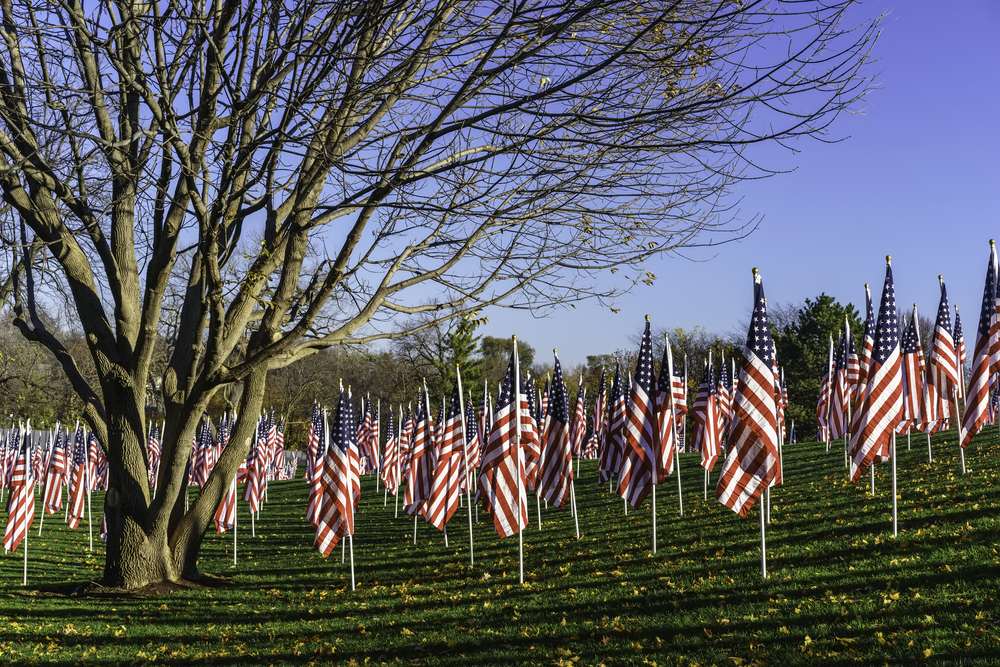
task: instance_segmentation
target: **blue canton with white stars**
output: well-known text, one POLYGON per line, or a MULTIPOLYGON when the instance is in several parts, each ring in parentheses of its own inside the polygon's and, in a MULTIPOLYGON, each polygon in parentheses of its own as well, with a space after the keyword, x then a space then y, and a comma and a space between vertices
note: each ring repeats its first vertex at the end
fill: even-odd
POLYGON ((873 360, 880 365, 884 364, 893 351, 899 344, 898 318, 896 308, 894 289, 891 267, 887 266, 885 284, 884 284, 877 325, 874 340, 873 360))
POLYGON ((747 337, 746 346, 750 350, 770 368, 773 360, 773 343, 769 326, 766 308, 766 301, 762 284, 758 278, 755 302, 750 326, 747 337))

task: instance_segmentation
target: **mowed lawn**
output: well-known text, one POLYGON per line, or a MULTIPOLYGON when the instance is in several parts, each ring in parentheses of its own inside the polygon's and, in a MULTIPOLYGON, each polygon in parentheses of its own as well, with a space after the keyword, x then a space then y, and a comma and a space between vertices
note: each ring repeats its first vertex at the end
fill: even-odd
POLYGON ((840 448, 827 453, 822 444, 805 443, 784 448, 785 484, 773 490, 767 540, 769 579, 761 579, 759 519, 756 508, 745 520, 703 493, 703 476, 695 454, 683 455, 684 517, 679 517, 675 477, 657 493, 658 552, 652 553, 650 500, 626 515, 621 500, 596 483, 596 463, 584 462, 577 490, 582 540, 575 540, 571 513, 543 506, 540 531, 533 500, 524 537, 525 584, 518 584, 518 538, 499 539, 482 509, 474 529, 476 563, 470 567, 468 521, 465 507, 452 520, 448 548, 441 533, 420 520, 413 545, 413 519, 386 506, 372 476, 364 480, 354 545, 357 591, 351 591, 348 566, 340 562, 340 549, 326 559, 311 548, 313 532, 304 517, 308 489, 302 480, 272 484, 253 537, 247 524, 238 529, 238 563, 233 566, 232 533, 206 536, 200 568, 228 579, 223 585, 144 599, 99 598, 52 594, 57 585, 100 578, 104 548, 95 535, 103 497, 94 497, 95 547, 89 552, 86 525, 71 533, 59 517, 48 517, 38 538, 38 518, 28 544, 28 586, 22 586, 22 550, 0 559, 0 664, 47 662, 90 665, 207 664, 573 665, 970 664, 1000 664, 1000 605, 997 601, 1000 541, 997 428, 989 427, 968 450, 968 475, 960 476, 954 430, 934 436, 934 462, 928 463, 926 439, 917 433, 908 452, 905 438, 899 439, 899 536, 891 536, 890 464, 878 466, 874 498, 867 483, 849 484, 840 448))

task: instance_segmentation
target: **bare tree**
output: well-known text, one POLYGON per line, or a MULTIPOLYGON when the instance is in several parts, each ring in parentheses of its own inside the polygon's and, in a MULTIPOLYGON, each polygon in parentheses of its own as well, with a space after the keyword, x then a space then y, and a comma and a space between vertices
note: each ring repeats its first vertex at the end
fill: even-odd
POLYGON ((15 319, 22 335, 49 348, 85 405, 84 414, 109 455, 105 584, 129 587, 198 575, 196 557, 215 508, 248 448, 268 372, 327 347, 401 336, 396 317, 432 313, 422 326, 496 305, 543 310, 584 298, 603 298, 653 277, 643 262, 653 256, 740 237, 754 226, 734 220, 728 195, 742 178, 762 175, 746 151, 751 144, 823 135, 837 115, 853 106, 869 86, 862 69, 875 38, 877 20, 853 30, 843 22, 854 0, 787 3, 675 0, 646 3, 582 0, 559 3, 409 2, 405 0, 193 3, 0 0, 4 57, 0 62, 0 190, 27 230, 20 243, 45 245, 46 263, 28 261, 15 319), (184 472, 196 426, 214 395, 238 385, 239 417, 228 448, 196 501, 184 512, 184 472), (35 285, 47 270, 70 297, 97 373, 97 387, 84 376, 74 355, 38 317, 35 285), (158 491, 152 496, 144 469, 145 394, 169 318, 172 336, 160 379, 166 420, 158 491), (183 289, 172 312, 164 301, 172 281, 183 289))

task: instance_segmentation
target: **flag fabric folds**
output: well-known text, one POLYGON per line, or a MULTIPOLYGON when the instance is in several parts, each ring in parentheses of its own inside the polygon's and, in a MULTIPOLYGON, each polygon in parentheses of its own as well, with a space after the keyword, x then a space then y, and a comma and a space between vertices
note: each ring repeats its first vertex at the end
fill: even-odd
POLYGON ((692 438, 693 448, 701 453, 701 464, 709 473, 713 468, 720 454, 721 439, 719 409, 717 398, 717 386, 714 375, 711 353, 705 364, 702 381, 699 387, 693 408, 694 418, 694 430, 692 438))
POLYGON ((995 315, 995 307, 997 284, 997 256, 994 244, 991 240, 990 255, 985 282, 980 316, 973 349, 971 374, 967 391, 965 410, 962 420, 963 433, 960 447, 965 448, 975 434, 979 432, 989 419, 990 407, 990 374, 989 359, 990 337, 990 324, 995 315))
POLYGON ((13 552, 25 538, 33 523, 35 507, 34 480, 32 473, 30 460, 31 452, 31 431, 29 422, 26 428, 20 431, 20 445, 9 483, 8 514, 3 543, 6 551, 13 552))
POLYGON ((572 453, 570 438, 570 423, 568 395, 560 362, 555 356, 553 375, 542 432, 542 449, 538 472, 539 478, 538 495, 552 505, 560 509, 564 508, 570 494, 570 483, 573 478, 572 453))
POLYGON ((326 437, 326 454, 322 474, 323 497, 314 544, 323 556, 329 556, 341 537, 354 535, 355 489, 359 483, 357 476, 359 468, 358 454, 353 442, 355 430, 348 400, 341 389, 339 404, 331 429, 329 423, 325 424, 323 430, 326 437))
POLYGON ((886 274, 874 338, 875 342, 867 387, 858 409, 860 416, 858 427, 851 436, 850 449, 850 462, 851 482, 856 483, 869 465, 889 459, 893 454, 892 445, 894 441, 896 428, 902 418, 903 406, 903 395, 898 323, 891 266, 887 261, 886 274))
POLYGON ((780 481, 780 463, 778 449, 776 391, 773 368, 774 348, 768 321, 764 291, 759 274, 755 271, 755 294, 753 311, 739 372, 739 378, 734 398, 734 415, 729 448, 716 489, 716 498, 724 505, 744 516, 768 487, 780 481))
POLYGON ((498 536, 505 537, 517 534, 527 523, 527 506, 524 475, 524 460, 520 437, 518 387, 519 374, 515 348, 496 405, 496 410, 480 465, 480 473, 477 494, 477 503, 481 498, 485 509, 493 519, 498 536))
POLYGON ((649 320, 647 318, 638 356, 626 413, 623 460, 617 490, 618 495, 634 507, 638 507, 650 492, 657 478, 654 466, 656 462, 655 443, 659 438, 659 430, 656 417, 655 390, 656 386, 652 361, 652 346, 649 320))
POLYGON ((655 443, 655 462, 654 469, 657 484, 663 483, 666 477, 673 472, 674 460, 678 445, 677 410, 675 403, 673 358, 669 338, 665 338, 664 350, 661 362, 660 373, 658 382, 656 415, 659 435, 655 443))
POLYGON ((459 387, 456 383, 449 403, 446 416, 440 415, 439 421, 442 425, 442 435, 438 450, 436 464, 427 505, 426 520, 441 531, 447 523, 458 509, 464 479, 467 473, 466 468, 465 435, 463 427, 463 417, 460 407, 459 387))

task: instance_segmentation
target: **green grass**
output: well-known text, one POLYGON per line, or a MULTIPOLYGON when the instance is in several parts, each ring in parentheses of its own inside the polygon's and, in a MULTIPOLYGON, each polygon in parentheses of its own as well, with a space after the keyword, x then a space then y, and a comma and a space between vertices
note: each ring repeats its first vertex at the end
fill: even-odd
POLYGON ((149 599, 89 599, 46 595, 45 585, 99 578, 104 544, 87 551, 86 525, 74 533, 50 517, 40 538, 33 533, 29 542, 29 587, 21 587, 21 551, 0 558, 0 664, 43 662, 90 664, 237 664, 565 665, 914 664, 1000 664, 1000 606, 996 599, 1000 539, 997 428, 990 427, 968 451, 969 475, 959 475, 954 430, 934 437, 934 463, 927 463, 926 440, 918 433, 909 452, 901 439, 899 462, 899 537, 891 535, 889 464, 878 467, 875 498, 866 484, 848 484, 842 454, 812 442, 785 448, 785 485, 774 490, 767 534, 769 579, 761 580, 758 512, 743 519, 713 499, 702 500, 702 476, 694 455, 684 455, 685 515, 679 518, 674 477, 658 493, 658 553, 651 553, 650 502, 625 516, 622 501, 595 484, 595 463, 585 464, 577 491, 583 540, 575 541, 569 512, 543 508, 543 531, 539 531, 533 506, 525 539, 525 585, 517 580, 517 538, 498 539, 484 512, 475 528, 476 565, 469 567, 467 519, 463 508, 453 521, 448 549, 440 533, 421 520, 416 547, 412 544, 413 520, 385 507, 371 477, 365 480, 354 545, 358 591, 350 592, 348 568, 340 563, 340 550, 326 560, 311 548, 312 532, 303 518, 307 491, 303 481, 273 484, 254 537, 241 525, 238 565, 232 566, 232 534, 206 536, 200 566, 206 572, 229 577, 229 585, 149 599))

